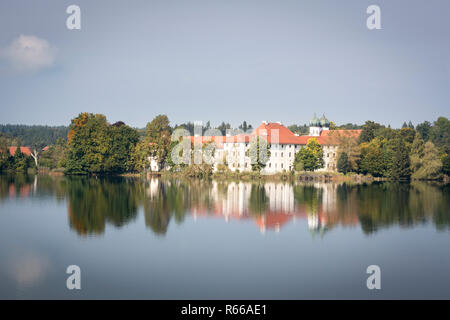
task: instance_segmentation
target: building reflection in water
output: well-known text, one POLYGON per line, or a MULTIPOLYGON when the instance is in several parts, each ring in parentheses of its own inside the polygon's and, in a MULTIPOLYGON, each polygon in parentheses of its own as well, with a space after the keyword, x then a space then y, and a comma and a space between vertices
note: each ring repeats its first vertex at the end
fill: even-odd
MULTIPOLYGON (((199 207, 193 206, 190 210, 195 219, 202 217, 220 216, 227 222, 231 219, 238 220, 253 219, 263 234, 267 230, 279 232, 282 227, 290 222, 294 222, 298 219, 307 219, 309 230, 321 233, 327 229, 328 215, 336 213, 336 184, 323 184, 323 183, 295 185, 291 183, 270 182, 261 184, 239 182, 223 183, 213 181, 210 191, 210 195, 215 205, 213 211, 207 211, 199 207), (295 191, 300 195, 297 201, 295 191)), ((154 194, 158 184, 155 178, 150 184, 150 193, 154 194)), ((358 220, 356 214, 352 224, 357 224, 358 220)))
POLYGON ((81 236, 102 235, 106 224, 110 224, 118 228, 134 221, 141 209, 144 213, 146 226, 156 234, 162 235, 166 233, 171 222, 182 223, 187 216, 191 216, 195 219, 219 218, 227 222, 233 220, 242 220, 253 221, 261 233, 271 231, 280 232, 285 225, 301 220, 305 221, 312 234, 323 235, 338 225, 354 227, 360 226, 364 233, 370 234, 382 228, 396 224, 403 227, 409 227, 430 222, 439 230, 450 230, 450 208, 449 185, 425 183, 374 183, 370 184, 269 182, 265 183, 237 182, 224 182, 204 180, 171 180, 161 179, 107 178, 99 179, 75 177, 25 176, 0 176, 0 203, 6 199, 16 199, 23 200, 29 197, 47 198, 52 197, 67 203, 69 226, 81 236))

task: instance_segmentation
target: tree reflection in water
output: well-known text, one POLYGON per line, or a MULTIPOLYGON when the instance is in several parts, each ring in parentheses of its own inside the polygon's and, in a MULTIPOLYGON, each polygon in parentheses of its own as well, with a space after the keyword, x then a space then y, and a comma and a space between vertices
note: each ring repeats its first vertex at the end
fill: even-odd
POLYGON ((216 216, 221 217, 225 220, 253 220, 262 232, 269 230, 279 231, 286 224, 296 219, 307 219, 309 229, 314 233, 323 234, 338 225, 345 226, 361 226, 364 233, 369 234, 390 226, 396 225, 407 228, 431 222, 437 230, 450 230, 449 186, 435 183, 416 182, 408 183, 377 183, 367 184, 325 183, 298 183, 276 182, 259 183, 241 182, 222 182, 202 180, 178 180, 127 178, 122 177, 110 178, 60 177, 15 175, 17 176, 0 176, 0 203, 9 199, 24 199, 28 197, 50 197, 67 202, 69 224, 80 236, 99 235, 103 234, 107 223, 117 227, 123 226, 134 220, 142 209, 145 217, 145 223, 155 234, 165 235, 172 219, 177 223, 182 223, 187 215, 196 218, 216 216))

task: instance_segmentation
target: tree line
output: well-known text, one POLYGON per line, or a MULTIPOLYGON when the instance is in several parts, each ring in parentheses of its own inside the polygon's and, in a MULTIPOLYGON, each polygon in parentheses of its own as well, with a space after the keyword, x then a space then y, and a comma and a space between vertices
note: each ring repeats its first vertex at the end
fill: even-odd
POLYGON ((433 124, 426 121, 414 127, 410 121, 409 124, 404 123, 401 129, 393 129, 372 121, 367 121, 362 127, 362 132, 358 139, 341 138, 340 151, 338 156, 337 167, 338 171, 343 173, 354 172, 371 175, 377 177, 383 177, 397 180, 402 179, 439 179, 443 174, 450 175, 450 121, 444 117, 439 117, 433 124))
POLYGON ((7 124, 5 125, 0 125, 0 133, 9 138, 11 145, 18 146, 16 145, 20 144, 24 146, 34 147, 42 149, 46 146, 55 145, 59 139, 66 140, 69 128, 66 126, 58 126, 54 127, 50 126, 34 125, 17 125, 7 124))
MULTIPOLYGON (((212 172, 212 165, 205 164, 199 165, 176 164, 171 157, 172 151, 179 141, 172 141, 172 134, 176 128, 182 128, 192 136, 195 124, 189 123, 171 126, 167 115, 158 115, 141 130, 133 128, 120 121, 111 125, 103 114, 81 113, 71 121, 66 137, 60 137, 44 152, 39 152, 39 163, 33 163, 32 159, 21 153, 19 147, 13 156, 9 154, 8 147, 14 139, 0 134, 0 171, 25 171, 29 168, 38 166, 53 169, 61 168, 68 175, 90 175, 136 173, 147 171, 149 167, 149 155, 153 158, 159 168, 169 167, 174 171, 186 171, 188 176, 210 176, 212 172)), ((353 172, 394 179, 439 179, 443 174, 450 175, 450 121, 443 116, 432 123, 426 121, 414 127, 411 122, 405 123, 401 129, 394 129, 369 120, 362 126, 347 124, 340 127, 331 122, 330 128, 332 137, 334 129, 346 128, 350 129, 361 128, 362 132, 359 137, 336 134, 335 139, 338 149, 337 170, 345 174, 353 172)), ((294 171, 312 171, 322 168, 324 164, 324 155, 322 147, 315 138, 311 138, 305 148, 301 148, 295 155, 294 171)), ((257 159, 252 166, 253 171, 258 172, 265 168, 270 152, 264 159, 259 157, 265 139, 255 139, 249 149, 249 154, 255 154, 257 159)), ((254 128, 245 121, 231 133, 250 131, 254 128)), ((226 131, 232 129, 229 124, 222 123, 217 129, 226 131)), ((304 132, 306 126, 298 126, 297 129, 290 126, 296 132, 304 132)), ((212 127, 208 120, 203 132, 212 127)), ((223 171, 227 168, 217 168, 223 171)))

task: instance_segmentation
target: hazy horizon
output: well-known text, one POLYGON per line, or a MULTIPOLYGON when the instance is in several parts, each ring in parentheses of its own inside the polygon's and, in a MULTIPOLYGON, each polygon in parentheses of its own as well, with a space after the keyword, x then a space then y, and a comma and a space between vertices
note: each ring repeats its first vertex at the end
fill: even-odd
MULTIPOLYGON (((59 124, 51 125, 43 123, 37 123, 33 124, 25 123, 0 123, 0 125, 16 125, 37 126, 60 127, 67 127, 71 124, 71 120, 66 124, 59 124)), ((174 123, 169 117, 170 125, 172 126, 184 124, 189 123, 187 122, 193 123, 197 121, 202 121, 203 127, 205 126, 207 121, 210 121, 211 128, 217 127, 223 122, 214 122, 207 120, 188 120, 184 122, 174 123)), ((279 122, 279 121, 266 120, 262 120, 257 122, 253 122, 244 118, 242 121, 232 125, 229 121, 223 120, 224 123, 230 123, 233 128, 237 128, 244 121, 246 121, 248 125, 252 125, 253 129, 260 125, 263 121, 272 122, 279 122)), ((309 119, 308 121, 295 123, 296 122, 286 122, 288 123, 280 122, 285 126, 287 127, 291 125, 305 125, 309 126, 309 119)), ((415 123, 413 122, 414 127, 421 123, 427 121, 433 124, 437 119, 425 119, 422 121, 415 123)), ((382 125, 396 129, 403 127, 403 122, 398 126, 393 126, 387 123, 379 123, 382 125)), ((131 123, 124 123, 130 126, 137 129, 145 129, 146 125, 140 126, 136 126, 131 123)), ((353 123, 349 122, 345 123, 336 123, 337 126, 345 125, 350 123, 356 125, 364 125, 365 121, 362 123, 353 123)), ((115 123, 109 120, 108 115, 105 115, 109 123, 115 123)), ((409 120, 403 121, 408 125, 409 120)), ((147 123, 152 121, 153 119, 149 119, 147 123)), ((72 116, 74 118, 79 114, 72 116)), ((333 121, 332 118, 328 120, 333 121)), ((372 121, 372 119, 366 119, 372 121)), ((317 115, 318 119, 320 117, 317 115)))

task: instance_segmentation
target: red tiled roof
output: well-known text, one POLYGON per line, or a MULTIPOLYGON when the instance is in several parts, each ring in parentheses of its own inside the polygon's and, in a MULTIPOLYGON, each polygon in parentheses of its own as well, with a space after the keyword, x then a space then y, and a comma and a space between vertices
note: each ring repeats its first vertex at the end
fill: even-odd
POLYGON ((291 131, 283 125, 279 123, 267 123, 263 122, 260 126, 256 128, 252 135, 257 135, 265 137, 269 144, 273 143, 284 144, 299 144, 299 136, 297 136, 291 131))
POLYGON ((184 138, 190 138, 192 143, 208 143, 214 141, 219 148, 223 148, 223 143, 237 143, 242 142, 249 143, 254 136, 258 135, 265 138, 269 144, 276 143, 283 144, 306 145, 311 138, 315 138, 322 145, 339 144, 339 136, 358 137, 362 130, 326 130, 322 131, 320 136, 297 136, 285 126, 279 123, 266 123, 264 122, 250 134, 240 134, 233 136, 188 136, 184 138))
MULTIPOLYGON (((21 154, 22 153, 26 155, 29 156, 31 155, 31 151, 29 147, 20 147, 21 154)), ((9 152, 11 156, 15 156, 13 155, 16 153, 17 147, 15 146, 11 146, 13 147, 9 147, 9 152)))
POLYGON ((358 138, 362 131, 363 130, 325 130, 324 132, 323 130, 321 134, 317 139, 320 145, 328 145, 339 144, 339 138, 342 137, 354 138, 358 138))

